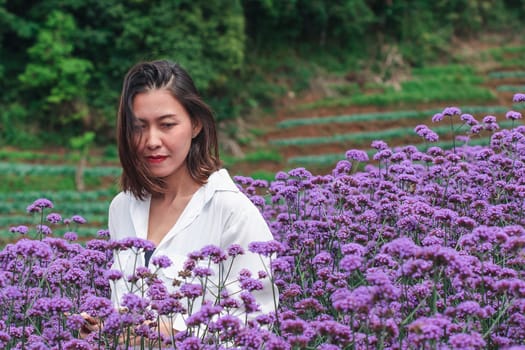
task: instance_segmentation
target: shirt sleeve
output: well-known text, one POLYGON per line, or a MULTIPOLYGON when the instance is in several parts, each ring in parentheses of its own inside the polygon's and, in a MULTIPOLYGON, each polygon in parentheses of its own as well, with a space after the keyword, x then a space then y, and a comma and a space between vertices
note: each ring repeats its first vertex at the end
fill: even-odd
MULTIPOLYGON (((260 242, 273 240, 273 236, 267 224, 259 210, 247 197, 242 206, 233 210, 225 230, 222 237, 222 248, 226 249, 233 244, 238 244, 243 248, 244 254, 236 256, 233 261, 228 283, 239 289, 237 279, 241 270, 246 269, 251 272, 252 278, 257 279, 259 271, 263 271, 270 275, 270 258, 262 256, 258 254, 250 252, 248 248, 250 243, 255 242, 260 242)), ((271 283, 269 276, 260 280, 263 284, 263 289, 252 293, 260 307, 260 312, 267 313, 275 311, 279 297, 277 287, 271 283)))

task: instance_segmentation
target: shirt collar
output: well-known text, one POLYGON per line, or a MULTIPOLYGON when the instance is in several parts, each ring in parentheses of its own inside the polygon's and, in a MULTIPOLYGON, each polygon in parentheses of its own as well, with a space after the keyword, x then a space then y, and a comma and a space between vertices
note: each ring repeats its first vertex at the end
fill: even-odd
MULTIPOLYGON (((204 206, 212 199, 216 192, 228 191, 233 192, 239 192, 239 189, 230 176, 226 169, 220 169, 210 175, 207 182, 197 191, 185 210, 174 228, 176 227, 181 229, 191 223, 199 214, 204 206)), ((151 199, 149 195, 143 201, 135 199, 131 201, 130 209, 132 221, 136 232, 138 238, 146 239, 149 215, 149 210, 151 199)))
POLYGON ((238 192, 240 191, 236 184, 233 181, 226 169, 220 169, 210 175, 207 182, 204 186, 205 192, 205 204, 213 197, 216 192, 227 191, 234 192, 238 192))

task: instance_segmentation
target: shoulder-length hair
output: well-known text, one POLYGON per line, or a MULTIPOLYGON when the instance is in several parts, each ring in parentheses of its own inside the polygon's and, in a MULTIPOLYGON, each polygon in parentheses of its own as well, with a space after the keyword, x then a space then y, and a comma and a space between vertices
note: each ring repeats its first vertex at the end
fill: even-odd
POLYGON ((120 181, 121 190, 131 192, 137 199, 144 199, 146 194, 161 194, 166 192, 166 186, 164 180, 151 175, 145 163, 139 155, 134 128, 136 124, 132 107, 134 98, 137 94, 157 89, 166 89, 185 109, 194 125, 201 124, 203 129, 192 140, 186 163, 190 176, 199 184, 204 184, 212 173, 220 168, 221 164, 219 156, 216 126, 213 111, 202 99, 190 75, 179 64, 164 60, 141 62, 132 67, 127 73, 124 80, 119 105, 117 121, 117 140, 119 159, 123 169, 120 181))

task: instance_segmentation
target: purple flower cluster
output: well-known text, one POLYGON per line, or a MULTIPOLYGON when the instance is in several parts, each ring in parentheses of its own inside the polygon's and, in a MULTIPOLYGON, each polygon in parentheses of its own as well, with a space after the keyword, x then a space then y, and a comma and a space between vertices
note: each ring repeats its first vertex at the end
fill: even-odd
MULTIPOLYGON (((486 130, 492 134, 488 146, 461 146, 449 151, 434 146, 422 152, 411 146, 393 149, 381 141, 373 141, 376 152, 372 157, 379 166, 367 165, 362 172, 354 173, 350 162, 366 160, 362 153, 352 149, 330 174, 301 176, 280 172, 266 189, 270 196, 262 210, 281 249, 273 251, 276 255, 272 267, 275 281, 281 292, 276 324, 282 339, 294 348, 373 348, 406 349, 418 348, 479 349, 511 348, 525 343, 525 318, 521 310, 525 302, 525 144, 525 128, 500 129, 495 116, 486 116, 480 124, 471 114, 462 114, 457 107, 448 107, 432 119, 436 123, 443 119, 467 128, 467 136, 473 136, 472 128, 480 126, 476 134, 486 130), (324 322, 327 328, 320 328, 319 322, 324 322)), ((438 140, 429 126, 421 125, 414 131, 428 141, 438 140)), ((517 121, 522 115, 511 110, 505 118, 517 121)), ((246 179, 243 184, 249 196, 251 183, 246 179)), ((253 246, 261 254, 268 255, 269 250, 253 246)), ((523 95, 514 97, 515 102, 525 101, 523 95)))
MULTIPOLYGON (((15 243, 7 245, 0 253, 0 343, 3 347, 80 348, 128 346, 132 334, 140 336, 143 348, 212 349, 234 348, 251 349, 520 349, 525 341, 525 126, 500 130, 495 116, 484 116, 482 123, 455 107, 448 107, 432 118, 433 122, 447 121, 464 123, 469 137, 487 130, 492 136, 487 146, 462 146, 448 151, 434 146, 423 152, 411 145, 394 149, 379 139, 371 144, 376 152, 361 172, 352 163, 369 161, 366 152, 350 149, 330 174, 315 175, 303 168, 277 173, 273 182, 236 177, 239 187, 256 203, 272 230, 274 241, 252 242, 246 251, 235 244, 225 251, 212 245, 191 253, 171 285, 161 282, 162 271, 172 269, 172 262, 165 256, 153 257, 150 268, 138 267, 131 277, 111 269, 113 254, 127 251, 138 255, 154 248, 149 241, 131 238, 116 242, 109 240, 107 231, 101 230, 98 238, 80 245, 72 231, 63 239, 53 237, 53 232, 42 220, 37 228, 42 240, 26 240, 27 226, 12 226, 11 231, 25 235, 15 243), (262 271, 239 270, 234 283, 226 281, 233 259, 253 252, 270 261, 270 269, 262 271), (276 288, 275 312, 261 313, 256 296, 267 280, 276 288), (132 283, 136 292, 124 295, 121 309, 115 309, 109 298, 109 285, 120 281, 132 283), (83 339, 78 336, 86 313, 97 319, 103 327, 83 339), (185 321, 187 329, 176 334, 160 334, 157 327, 160 323, 171 324, 181 318, 185 321)), ((54 208, 51 202, 41 199, 28 207, 28 212, 38 213, 50 224, 83 223, 81 216, 63 220, 56 212, 43 217, 45 209, 54 208)), ((428 141, 435 141, 434 131, 421 124, 415 131, 428 141)), ((521 116, 511 111, 506 117, 518 123, 521 116)), ((525 102, 524 94, 516 94, 513 102, 525 102)))

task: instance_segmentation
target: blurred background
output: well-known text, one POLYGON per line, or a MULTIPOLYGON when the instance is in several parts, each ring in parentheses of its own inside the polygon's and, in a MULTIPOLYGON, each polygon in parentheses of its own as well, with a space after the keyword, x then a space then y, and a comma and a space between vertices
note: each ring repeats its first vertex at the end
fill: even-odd
MULTIPOLYGON (((525 48, 523 24, 525 1, 519 0, 226 0, 119 1, 77 0, 0 0, 0 240, 11 240, 10 226, 32 222, 24 209, 37 197, 51 198, 64 215, 82 214, 89 222, 79 233, 92 237, 94 228, 105 228, 108 202, 118 190, 118 165, 114 126, 119 93, 124 74, 136 61, 165 58, 178 62, 190 72, 205 99, 215 110, 219 127, 221 155, 231 175, 243 175, 272 180, 276 171, 304 167, 317 174, 328 174, 348 149, 355 148, 372 152, 370 145, 373 140, 383 140, 393 147, 412 144, 420 148, 429 147, 413 131, 414 125, 430 124, 432 115, 449 106, 456 106, 480 120, 484 115, 495 115, 505 128, 505 111, 524 109, 512 104, 512 94, 525 91, 525 48)), ((454 138, 443 125, 431 125, 440 136, 439 147, 451 147, 454 138)), ((489 135, 480 135, 467 141, 471 144, 487 144, 489 135)))

